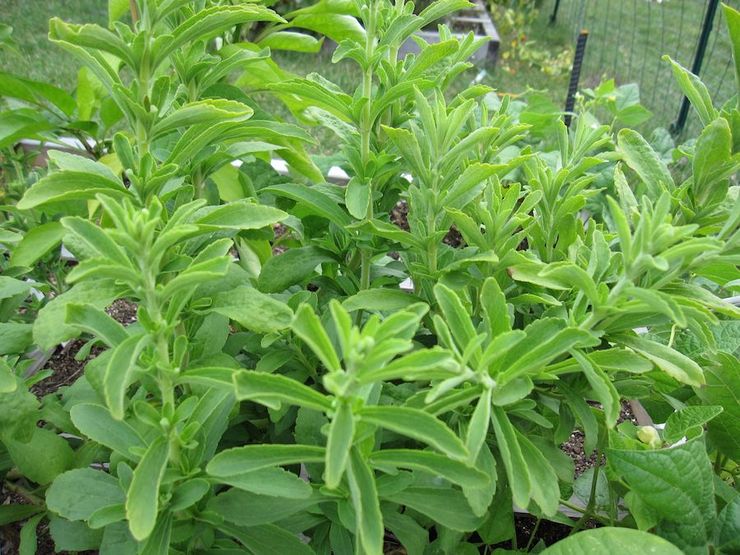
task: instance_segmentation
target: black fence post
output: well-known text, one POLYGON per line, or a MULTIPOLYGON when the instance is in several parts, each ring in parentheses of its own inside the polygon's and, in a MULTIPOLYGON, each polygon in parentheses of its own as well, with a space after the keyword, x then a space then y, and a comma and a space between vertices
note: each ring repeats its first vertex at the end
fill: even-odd
POLYGON ((550 17, 550 24, 554 24, 556 22, 557 16, 559 9, 561 0, 555 0, 555 3, 553 11, 550 17))
POLYGON ((575 96, 577 92, 580 79, 580 75, 585 54, 586 45, 588 34, 588 30, 581 30, 577 42, 566 101, 564 121, 566 126, 570 127, 571 119, 571 115, 575 106, 575 96))
MULTIPOLYGON (((708 0, 708 4, 706 10, 701 33, 698 41, 693 63, 691 68, 691 72, 698 76, 701 70, 715 17, 717 9, 720 0, 708 0)), ((684 129, 688 116, 690 105, 688 98, 684 96, 682 101, 677 119, 671 126, 671 132, 675 135, 679 135, 684 129)))

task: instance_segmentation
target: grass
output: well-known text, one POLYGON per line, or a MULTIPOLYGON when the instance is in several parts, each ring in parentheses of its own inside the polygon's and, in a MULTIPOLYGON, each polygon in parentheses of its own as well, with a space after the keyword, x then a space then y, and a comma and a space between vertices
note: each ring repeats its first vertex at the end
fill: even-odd
POLYGON ((14 27, 13 36, 21 55, 7 52, 0 53, 0 70, 36 80, 45 80, 70 91, 75 87, 79 64, 75 58, 48 40, 48 22, 51 17, 57 16, 74 23, 94 23, 107 24, 107 2, 103 0, 0 0, 0 22, 14 27))

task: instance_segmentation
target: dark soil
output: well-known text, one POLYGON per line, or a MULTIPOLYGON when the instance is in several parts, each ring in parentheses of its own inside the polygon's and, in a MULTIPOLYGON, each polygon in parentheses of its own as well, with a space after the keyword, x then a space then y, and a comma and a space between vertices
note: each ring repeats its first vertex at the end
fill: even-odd
POLYGON ((273 226, 273 229, 275 237, 275 242, 278 244, 273 244, 272 248, 272 252, 273 256, 275 256, 283 253, 288 249, 284 246, 279 244, 279 241, 281 238, 289 233, 289 228, 282 224, 278 223, 273 226))
MULTIPOLYGON (((514 515, 515 521, 516 539, 516 546, 520 549, 528 545, 534 547, 540 540, 549 546, 568 536, 572 528, 567 525, 547 520, 541 520, 537 527, 537 518, 532 515, 524 513, 517 513, 514 515)), ((515 544, 511 541, 507 541, 493 546, 488 546, 489 552, 492 548, 515 549, 515 544)))
POLYGON ((131 324, 137 321, 137 305, 124 299, 118 299, 111 304, 106 310, 109 315, 124 326, 131 324))
POLYGON ((56 391, 60 388, 72 384, 82 374, 86 362, 100 353, 102 349, 95 347, 91 350, 91 356, 81 361, 76 360, 75 356, 85 343, 81 340, 74 340, 58 348, 47 362, 45 368, 52 371, 51 375, 32 386, 31 390, 37 397, 41 398, 56 391))
MULTIPOLYGON (((19 552, 20 540, 20 531, 24 522, 8 524, 0 528, 0 555, 17 555, 19 552)), ((50 535, 47 522, 44 520, 37 526, 37 542, 36 555, 49 555, 56 554, 54 543, 50 535)), ((29 502, 21 496, 6 490, 3 483, 0 487, 0 505, 13 504, 28 504, 29 502)))
POLYGON ((390 217, 391 222, 397 226, 405 231, 409 231, 408 218, 408 206, 406 201, 400 200, 394 207, 391 212, 390 217))
MULTIPOLYGON (((585 436, 581 430, 577 429, 572 432, 568 441, 561 445, 561 449, 573 460, 575 469, 575 476, 576 478, 592 467, 596 465, 596 453, 585 454, 584 443, 585 436)), ((627 400, 622 402, 618 423, 629 421, 638 424, 627 400)), ((600 464, 604 464, 605 460, 603 456, 600 464)))

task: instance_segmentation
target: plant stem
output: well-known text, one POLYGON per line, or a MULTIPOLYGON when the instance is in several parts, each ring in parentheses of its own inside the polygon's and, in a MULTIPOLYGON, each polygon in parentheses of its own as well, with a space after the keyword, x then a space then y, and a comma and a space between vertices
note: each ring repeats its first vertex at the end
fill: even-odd
POLYGON ((597 447, 596 465, 594 468, 590 491, 589 500, 585 510, 582 516, 576 523, 569 534, 570 535, 574 534, 583 527, 583 526, 592 515, 595 506, 596 490, 598 482, 599 473, 601 468, 600 463, 602 456, 601 446, 597 447))
POLYGON ((10 491, 22 497, 31 503, 35 505, 43 505, 44 503, 42 499, 33 494, 25 488, 19 485, 12 482, 6 480, 3 486, 6 490, 10 491))
POLYGON ((138 13, 137 7, 136 0, 129 0, 132 22, 135 25, 138 21, 139 18, 138 13))
POLYGON ((531 548, 532 544, 537 533, 542 519, 538 517, 535 525, 530 535, 529 539, 525 548, 524 551, 528 553, 531 548))
POLYGON ((360 286, 360 290, 369 289, 370 285, 370 276, 371 256, 369 250, 363 249, 361 252, 361 269, 360 286))

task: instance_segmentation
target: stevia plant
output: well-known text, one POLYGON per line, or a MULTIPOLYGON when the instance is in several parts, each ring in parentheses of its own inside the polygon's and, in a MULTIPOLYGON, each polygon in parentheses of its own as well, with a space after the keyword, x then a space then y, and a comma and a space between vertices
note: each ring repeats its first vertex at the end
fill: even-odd
MULTIPOLYGON (((257 4, 136 1, 130 25, 72 26, 53 19, 51 37, 82 58, 123 112, 126 128, 111 141, 120 168, 62 152, 52 155, 52 172, 29 189, 17 207, 53 217, 77 262, 66 277, 68 288, 38 312, 32 339, 42 349, 81 335, 100 351, 73 386, 44 400, 40 413, 14 356, 0 367, 4 406, 2 441, 14 467, 4 478, 28 503, 0 510, 2 522, 24 519, 22 550, 34 544, 37 524, 47 518, 58 550, 98 549, 103 553, 382 553, 389 537, 410 553, 467 553, 515 539, 513 507, 525 508, 538 519, 564 520, 563 506, 581 512, 572 536, 545 551, 567 554, 595 544, 607 551, 730 553, 737 548, 735 357, 716 330, 737 317, 737 309, 720 298, 736 289, 739 205, 733 180, 739 164, 734 138, 737 106, 715 109, 702 82, 674 63, 674 71, 706 127, 694 144, 682 149, 692 162, 690 176, 676 172, 634 131, 599 125, 586 102, 571 131, 553 117, 538 119, 479 85, 451 95, 449 85, 477 44, 441 28, 441 42, 399 59, 399 48, 414 32, 466 3, 440 0, 414 16, 412 4, 401 1, 320 2, 284 20, 257 4), (260 77, 272 63, 259 46, 237 42, 217 51, 210 38, 242 40, 234 25, 264 20, 277 36, 295 24, 340 40, 334 59, 351 58, 364 72, 356 91, 342 91, 321 77, 267 81, 300 118, 331 127, 344 140, 344 165, 352 177, 345 188, 324 183, 301 145, 311 139, 304 130, 262 116, 250 98, 222 81, 236 67, 260 77), (572 463, 558 448, 576 426, 585 432, 585 450, 608 460, 574 482, 572 463), (667 413, 665 430, 617 423, 622 398, 641 398, 654 414, 667 413), (238 172, 228 162, 250 153, 283 154, 307 183, 276 176, 249 158, 238 172), (137 322, 124 327, 102 310, 117 298, 136 305, 137 322), (272 226, 281 221, 290 229, 287 253, 272 253, 272 226), (399 199, 407 200, 409 232, 392 225, 387 216, 399 199), (545 127, 558 139, 556 151, 540 152, 545 127), (453 224, 463 239, 456 249, 442 241, 453 224), (680 332, 702 346, 691 354, 676 338, 680 332), (590 215, 583 209, 595 199, 608 208, 590 215), (606 525, 599 530, 579 531, 591 519, 606 525), (406 278, 413 282, 413 294, 397 288, 406 278)), ((10 313, 26 298, 30 285, 4 280, 10 313)), ((739 14, 725 9, 736 43, 739 14)), ((125 5, 113 3, 113 22, 126 13, 125 5)))

